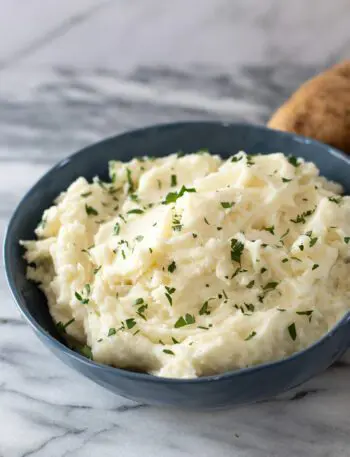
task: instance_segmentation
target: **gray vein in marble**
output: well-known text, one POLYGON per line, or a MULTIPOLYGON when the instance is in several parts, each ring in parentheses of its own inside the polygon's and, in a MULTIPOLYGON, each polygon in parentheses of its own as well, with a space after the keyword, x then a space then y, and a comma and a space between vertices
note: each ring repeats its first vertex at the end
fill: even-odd
POLYGON ((74 28, 92 18, 96 14, 112 4, 113 0, 108 0, 97 4, 84 10, 74 14, 55 27, 34 40, 28 43, 20 49, 17 50, 1 61, 0 62, 0 72, 13 66, 22 60, 29 57, 36 52, 43 48, 51 45, 57 39, 62 37, 74 28))

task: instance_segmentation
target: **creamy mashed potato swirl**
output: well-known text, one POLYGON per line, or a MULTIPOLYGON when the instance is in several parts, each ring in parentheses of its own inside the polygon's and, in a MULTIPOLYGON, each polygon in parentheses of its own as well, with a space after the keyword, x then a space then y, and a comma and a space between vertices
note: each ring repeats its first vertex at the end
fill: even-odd
POLYGON ((23 242, 28 268, 28 278, 37 282, 47 297, 50 312, 60 331, 81 344, 84 353, 96 361, 122 368, 141 370, 163 377, 188 378, 213 374, 283 358, 311 344, 323 335, 349 310, 350 198, 340 196, 341 187, 322 178, 314 164, 278 153, 253 157, 241 152, 225 160, 203 151, 185 156, 172 155, 155 159, 145 157, 125 163, 114 161, 110 163, 110 183, 104 183, 97 178, 91 183, 80 177, 44 213, 42 221, 36 230, 37 240, 23 242))

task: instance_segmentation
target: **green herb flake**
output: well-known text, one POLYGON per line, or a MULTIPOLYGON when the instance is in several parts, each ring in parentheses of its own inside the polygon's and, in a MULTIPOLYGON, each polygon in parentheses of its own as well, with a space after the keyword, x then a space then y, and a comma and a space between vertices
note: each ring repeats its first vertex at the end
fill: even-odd
POLYGON ((174 344, 179 344, 181 343, 177 340, 175 339, 177 338, 172 337, 172 340, 174 344))
POLYGON ((272 235, 276 234, 274 232, 274 226, 269 226, 271 227, 266 227, 262 229, 266 231, 267 231, 271 233, 272 235))
POLYGON ((244 244, 238 240, 236 239, 231 239, 231 260, 236 262, 241 263, 241 256, 243 252, 244 248, 244 244))
POLYGON ((171 177, 171 187, 175 187, 177 184, 177 176, 174 174, 172 174, 171 177))
POLYGON ((293 323, 288 326, 288 331, 290 336, 293 341, 295 341, 297 336, 296 328, 295 323, 293 323))
POLYGON ((134 184, 132 178, 131 170, 128 168, 126 168, 126 173, 128 185, 128 194, 132 194, 133 193, 135 189, 134 188, 134 184))
POLYGON ((235 163, 240 161, 241 159, 242 161, 243 156, 241 155, 235 154, 237 155, 235 155, 231 158, 231 162, 235 163))
POLYGON ((85 209, 87 214, 90 215, 96 216, 98 215, 98 211, 94 208, 93 207, 86 204, 85 205, 85 209))
POLYGON ((312 315, 313 311, 314 310, 307 310, 305 311, 296 311, 296 314, 299 315, 304 315, 310 317, 312 315))
POLYGON ((285 312, 287 310, 282 308, 277 308, 277 311, 281 312, 285 312))
POLYGON ((102 266, 101 265, 97 267, 93 270, 93 274, 95 275, 101 270, 102 266))
POLYGON ((140 235, 139 235, 135 237, 135 241, 140 242, 144 239, 144 236, 140 235))
POLYGON ((210 224, 207 219, 208 218, 204 217, 204 221, 207 225, 211 225, 210 224))
POLYGON ((64 324, 62 322, 58 322, 56 325, 58 332, 62 334, 66 333, 66 328, 74 322, 75 322, 75 319, 73 318, 64 324))
POLYGON ((93 356, 91 347, 89 345, 85 344, 86 345, 81 346, 79 352, 86 357, 92 360, 93 360, 93 356))
POLYGON ((89 192, 85 192, 80 195, 84 198, 85 198, 93 194, 92 193, 91 191, 87 191, 89 192))
POLYGON ((165 200, 161 203, 166 204, 168 204, 173 203, 177 201, 177 199, 181 198, 186 192, 189 193, 197 192, 195 188, 187 188, 183 185, 180 190, 179 192, 171 192, 166 195, 165 200))
POLYGON ((225 209, 229 209, 233 207, 234 203, 235 202, 222 202, 220 203, 223 208, 225 209))
POLYGON ((165 295, 170 305, 171 307, 172 305, 173 304, 171 295, 169 293, 165 293, 165 295))
POLYGON ((206 300, 202 306, 199 311, 199 315, 210 315, 211 311, 209 309, 209 305, 208 307, 209 300, 207 300, 207 302, 206 300))
POLYGON ((289 261, 289 259, 288 258, 284 258, 283 260, 282 258, 282 263, 285 263, 289 261))
POLYGON ((263 267, 262 267, 260 271, 261 275, 262 274, 267 271, 267 268, 263 267))
POLYGON ((115 328, 109 328, 109 330, 107 336, 109 337, 115 335, 117 332, 115 328))
POLYGON ((301 251, 305 250, 304 249, 304 245, 300 244, 302 245, 299 245, 300 252, 301 251))
POLYGON ((249 289, 251 289, 254 285, 255 281, 253 280, 249 282, 246 287, 249 289))
POLYGON ((256 336, 256 332, 254 331, 252 331, 245 339, 245 341, 249 341, 250 340, 255 336, 256 336))
POLYGON ((329 197, 328 199, 329 201, 334 203, 340 205, 340 204, 342 201, 342 197, 340 196, 336 197, 329 197))
POLYGON ((174 352, 168 349, 163 349, 163 352, 166 354, 171 355, 175 355, 174 352))
POLYGON ((344 237, 344 242, 347 244, 349 244, 350 240, 350 237, 344 237))
POLYGON ((178 320, 177 320, 174 326, 176 328, 180 328, 184 326, 190 325, 195 323, 195 317, 192 315, 188 313, 183 317, 182 315, 178 320))
POLYGON ((315 207, 313 210, 309 210, 304 212, 299 215, 294 219, 290 219, 290 221, 297 224, 298 223, 306 223, 306 219, 304 218, 311 216, 315 211, 315 207))
POLYGON ((195 233, 192 233, 192 236, 194 239, 198 237, 199 236, 195 233))
POLYGON ((288 179, 283 177, 281 178, 283 183, 287 183, 291 181, 292 181, 292 179, 288 179))
POLYGON ((176 269, 176 265, 175 261, 172 261, 168 266, 168 272, 173 273, 176 269))
POLYGON ((276 288, 277 287, 279 283, 277 282, 272 281, 272 282, 267 283, 263 288, 264 291, 272 290, 276 288))
POLYGON ((288 158, 288 162, 295 167, 297 167, 301 164, 298 162, 298 158, 295 157, 291 155, 288 158))
POLYGON ((165 288, 168 294, 169 293, 171 296, 176 290, 176 289, 172 287, 165 286, 165 288))
POLYGON ((128 318, 130 319, 126 319, 125 322, 126 326, 128 329, 132 329, 136 324, 136 322, 134 318, 128 318))
POLYGON ((120 231, 120 225, 119 223, 115 223, 114 227, 113 228, 113 235, 119 235, 120 231))
POLYGON ((127 211, 127 214, 140 214, 144 213, 144 210, 137 208, 135 209, 134 209, 127 211))

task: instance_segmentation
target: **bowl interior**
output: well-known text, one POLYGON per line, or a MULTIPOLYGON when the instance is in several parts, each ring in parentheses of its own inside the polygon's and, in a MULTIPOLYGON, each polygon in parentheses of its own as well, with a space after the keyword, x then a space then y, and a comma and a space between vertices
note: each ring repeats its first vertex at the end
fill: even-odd
POLYGON ((90 179, 97 175, 104 179, 108 176, 108 160, 127 161, 136 156, 161 156, 180 151, 188 153, 204 148, 225 158, 241 150, 245 150, 249 154, 280 152, 302 157, 317 164, 322 175, 343 185, 346 193, 350 193, 350 161, 346 156, 330 147, 312 140, 285 133, 270 130, 264 127, 241 124, 199 123, 182 123, 151 127, 134 131, 108 139, 86 148, 61 162, 47 173, 27 194, 19 204, 9 224, 4 249, 6 270, 11 289, 22 312, 38 330, 51 335, 56 339, 60 339, 47 308, 46 300, 35 284, 26 280, 25 275, 26 266, 22 257, 23 251, 17 242, 21 239, 32 239, 34 229, 41 219, 43 211, 50 206, 57 195, 68 187, 70 183, 80 176, 90 179))

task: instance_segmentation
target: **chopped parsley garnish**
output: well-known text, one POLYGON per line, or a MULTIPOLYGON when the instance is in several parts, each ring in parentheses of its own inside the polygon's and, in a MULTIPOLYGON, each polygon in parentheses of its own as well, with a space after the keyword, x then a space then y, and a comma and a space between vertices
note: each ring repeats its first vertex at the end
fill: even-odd
POLYGON ((85 198, 91 195, 93 193, 90 191, 86 192, 85 192, 80 195, 85 198))
POLYGON ((199 311, 199 315, 210 315, 211 312, 208 307, 209 300, 207 300, 207 302, 206 300, 202 306, 199 311))
POLYGON ((349 244, 350 240, 350 237, 344 237, 344 242, 347 244, 349 244))
POLYGON ((206 218, 205 216, 204 218, 204 222, 208 225, 210 225, 210 224, 206 218))
POLYGON ((171 307, 172 305, 172 299, 171 295, 177 290, 174 288, 173 288, 165 286, 166 291, 165 295, 170 305, 171 307))
POLYGON ((317 264, 313 264, 312 270, 314 270, 320 267, 319 266, 318 264, 317 264))
POLYGON ((195 317, 192 315, 188 313, 184 316, 181 316, 176 322, 174 326, 176 328, 180 328, 184 326, 190 325, 195 323, 195 317))
POLYGON ((137 313, 142 319, 147 320, 146 315, 145 317, 144 313, 148 308, 148 304, 144 304, 142 305, 137 309, 137 313))
POLYGON ((298 158, 295 157, 291 155, 288 158, 288 162, 295 167, 298 167, 300 165, 298 161, 298 158))
POLYGON ((62 322, 58 322, 56 325, 58 332, 64 334, 62 333, 66 333, 66 328, 74 322, 76 320, 73 318, 64 324, 62 322))
POLYGON ((245 339, 245 341, 249 341, 250 340, 255 336, 256 336, 256 332, 254 331, 252 331, 245 339))
POLYGON ((140 242, 144 239, 144 236, 140 235, 139 235, 135 237, 135 241, 140 242))
POLYGON ((177 338, 172 337, 172 340, 174 344, 179 344, 181 343, 177 340, 175 339, 177 338))
POLYGON ((299 262, 302 262, 302 260, 296 257, 292 256, 291 259, 299 262))
POLYGON ((138 202, 139 200, 138 195, 135 193, 131 193, 133 194, 129 194, 131 195, 129 196, 132 201, 138 202))
POLYGON ((243 156, 241 155, 235 154, 237 155, 235 155, 231 158, 231 162, 235 162, 234 163, 239 161, 242 160, 243 156))
POLYGON ((148 248, 151 255, 153 253, 153 249, 149 247, 150 248, 148 248))
POLYGON ((309 246, 312 247, 315 245, 318 239, 317 237, 312 237, 314 238, 310 238, 309 246))
POLYGON ((144 299, 141 297, 139 298, 137 298, 134 303, 134 305, 142 305, 144 303, 144 299))
POLYGON ((177 185, 177 176, 173 174, 171 176, 171 187, 173 187, 177 185))
POLYGON ((288 258, 284 258, 283 260, 282 258, 282 263, 285 263, 289 261, 289 259, 288 258))
POLYGON ((281 312, 285 312, 287 310, 282 308, 277 308, 277 311, 281 312))
POLYGON ((93 358, 92 350, 90 346, 86 344, 79 348, 79 352, 86 357, 92 360, 93 358))
POLYGON ((267 283, 263 288, 264 291, 271 290, 275 289, 279 283, 277 282, 272 281, 272 282, 267 283))
POLYGON ((168 269, 168 270, 171 274, 172 273, 174 272, 176 268, 176 264, 175 261, 173 261, 169 264, 168 269))
POLYGON ((293 341, 295 341, 297 336, 296 328, 295 323, 293 323, 288 326, 288 331, 290 336, 293 341))
POLYGON ((267 268, 263 267, 262 267, 260 271, 261 275, 262 274, 267 271, 267 268))
POLYGON ((128 318, 130 319, 126 319, 125 322, 126 326, 128 329, 132 329, 136 324, 136 322, 134 318, 128 318))
POLYGON ((175 231, 181 231, 183 226, 181 223, 181 221, 180 216, 179 216, 176 214, 173 215, 172 224, 172 229, 175 231))
POLYGON ((134 184, 132 180, 131 171, 128 167, 126 170, 127 181, 128 183, 128 194, 132 194, 134 191, 134 184))
POLYGON ((269 226, 271 227, 264 227, 263 230, 267 231, 274 235, 274 226, 269 226))
POLYGON ((313 310, 308 310, 306 311, 296 311, 296 314, 300 315, 311 316, 313 312, 313 310))
POLYGON ((99 272, 102 267, 101 265, 97 267, 93 270, 93 274, 95 275, 99 272))
POLYGON ((171 355, 175 355, 174 352, 168 349, 163 349, 163 352, 166 354, 171 355))
POLYGON ((232 208, 234 204, 234 202, 222 202, 220 203, 223 208, 226 209, 232 208))
POLYGON ((337 204, 338 204, 339 206, 342 201, 342 197, 340 196, 336 197, 329 197, 328 199, 329 201, 337 204))
POLYGON ((109 337, 115 335, 117 332, 118 331, 114 328, 109 328, 109 330, 107 336, 109 337))
POLYGON ((228 298, 226 291, 223 289, 222 292, 225 299, 227 300, 228 298))
POLYGON ((192 233, 193 238, 197 238, 199 236, 195 233, 192 233))
POLYGON ((231 260, 240 263, 241 261, 241 256, 243 252, 244 248, 244 244, 238 240, 233 238, 232 240, 231 238, 231 260))
POLYGON ((166 195, 165 200, 161 203, 166 204, 168 204, 176 202, 178 198, 180 198, 187 192, 189 193, 196 192, 196 189, 194 188, 187 188, 183 185, 180 190, 179 192, 171 192, 166 195))
POLYGON ((127 214, 140 214, 144 213, 144 210, 136 208, 137 209, 134 209, 127 211, 127 214))
POLYGON ((126 257, 124 250, 121 251, 123 259, 124 259, 125 261, 126 257))
POLYGON ((254 156, 247 154, 246 153, 246 158, 247 166, 249 166, 249 167, 255 164, 254 160, 253 159, 254 156))
POLYGON ((291 181, 292 181, 292 179, 288 179, 283 177, 281 178, 282 180, 282 182, 287 183, 291 181))
POLYGON ((255 311, 255 307, 254 305, 250 303, 251 304, 247 303, 244 303, 244 304, 249 312, 253 312, 255 311))
POLYGON ((254 285, 255 281, 253 280, 249 282, 246 287, 249 289, 251 289, 254 285))
POLYGON ((280 239, 282 240, 284 238, 289 234, 290 230, 289 227, 283 235, 282 235, 280 239))
POLYGON ((120 224, 118 223, 116 223, 113 228, 113 235, 119 235, 120 231, 120 224))
POLYGON ((302 245, 299 245, 300 252, 301 251, 305 250, 304 249, 304 245, 300 244, 302 245))
POLYGON ((94 208, 93 207, 86 204, 85 203, 85 208, 86 212, 88 215, 92 215, 96 216, 98 215, 98 211, 94 208))
POLYGON ((291 222, 296 223, 303 223, 303 225, 306 221, 306 219, 304 218, 311 216, 315 211, 315 209, 311 210, 309 210, 304 212, 299 215, 297 215, 296 219, 290 219, 291 222))
POLYGON ((75 292, 75 296, 77 299, 79 301, 83 304, 88 304, 89 302, 89 297, 91 289, 89 284, 86 284, 83 289, 81 293, 75 292))
POLYGON ((209 327, 201 326, 196 327, 199 329, 205 330, 209 330, 209 327))

